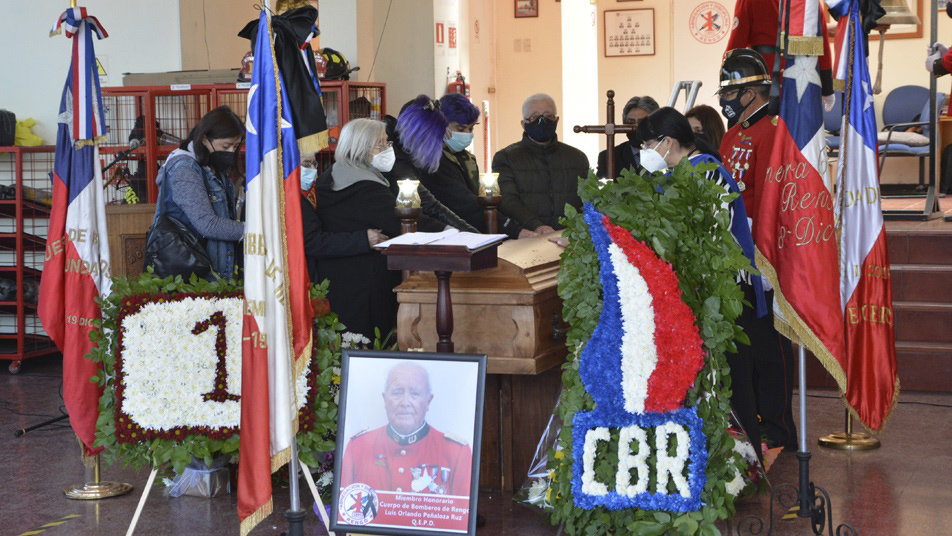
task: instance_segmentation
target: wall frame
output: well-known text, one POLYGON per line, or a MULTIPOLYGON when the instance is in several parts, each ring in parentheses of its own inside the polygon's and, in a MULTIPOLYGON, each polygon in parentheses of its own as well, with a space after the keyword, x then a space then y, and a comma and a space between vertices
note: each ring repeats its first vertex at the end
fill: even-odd
POLYGON ((514 0, 514 14, 515 18, 525 18, 538 17, 539 13, 539 0, 514 0))
POLYGON ((641 8, 639 9, 613 10, 604 10, 604 57, 643 56, 651 56, 655 54, 655 35, 654 8, 641 8))

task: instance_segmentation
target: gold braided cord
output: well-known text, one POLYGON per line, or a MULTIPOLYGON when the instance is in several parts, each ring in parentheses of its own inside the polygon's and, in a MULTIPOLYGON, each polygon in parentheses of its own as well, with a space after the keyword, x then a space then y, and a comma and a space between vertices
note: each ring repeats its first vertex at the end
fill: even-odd
POLYGON ((75 149, 80 149, 91 146, 97 146, 107 141, 108 135, 102 135, 96 137, 92 139, 87 139, 75 140, 73 144, 75 149))
POLYGON ((259 508, 240 523, 240 536, 247 536, 256 526, 273 512, 273 499, 269 497, 269 499, 259 508))

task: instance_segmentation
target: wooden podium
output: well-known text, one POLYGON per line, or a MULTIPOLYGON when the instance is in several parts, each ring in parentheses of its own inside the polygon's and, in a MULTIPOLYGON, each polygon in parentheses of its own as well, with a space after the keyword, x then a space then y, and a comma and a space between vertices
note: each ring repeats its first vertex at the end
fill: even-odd
MULTIPOLYGON (((436 325, 433 318, 439 318, 441 285, 446 287, 446 294, 452 293, 452 305, 447 300, 456 329, 451 331, 455 350, 467 353, 487 353, 488 359, 480 480, 480 489, 511 490, 523 484, 538 441, 547 423, 561 386, 560 365, 566 356, 565 339, 566 327, 561 318, 562 304, 556 290, 559 259, 562 249, 547 240, 556 234, 505 242, 493 248, 494 262, 487 266, 474 263, 467 269, 455 270, 446 257, 441 262, 448 263, 434 268, 431 263, 396 288, 399 304, 397 333, 400 350, 419 349, 438 352, 444 328, 436 325), (451 269, 458 272, 451 278, 440 279, 430 270, 451 269)), ((407 257, 394 247, 388 248, 388 264, 391 269, 421 269, 417 261, 406 258, 403 264, 389 264, 397 258, 407 257)), ((398 246, 406 248, 426 246, 398 246)))

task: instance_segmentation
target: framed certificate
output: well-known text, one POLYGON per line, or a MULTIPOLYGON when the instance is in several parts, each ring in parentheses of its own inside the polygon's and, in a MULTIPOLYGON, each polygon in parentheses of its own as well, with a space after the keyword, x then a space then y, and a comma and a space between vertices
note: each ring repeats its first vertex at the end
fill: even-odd
POLYGON ((606 57, 637 56, 650 56, 655 54, 654 8, 645 8, 643 9, 611 10, 604 11, 604 52, 606 57))

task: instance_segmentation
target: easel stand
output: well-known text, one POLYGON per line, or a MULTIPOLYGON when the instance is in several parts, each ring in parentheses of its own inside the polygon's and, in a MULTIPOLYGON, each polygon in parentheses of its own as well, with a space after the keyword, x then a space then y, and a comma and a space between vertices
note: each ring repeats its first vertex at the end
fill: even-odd
MULTIPOLYGON (((807 448, 806 376, 806 352, 803 346, 799 346, 799 407, 800 413, 799 450, 796 454, 799 464, 799 488, 787 483, 775 487, 771 495, 767 534, 773 534, 774 503, 780 504, 783 514, 796 508, 798 518, 809 518, 814 535, 828 534, 832 536, 857 536, 857 532, 850 524, 843 523, 834 528, 833 524, 832 505, 829 494, 821 487, 814 485, 810 478, 809 463, 812 455, 807 448)), ((763 535, 764 520, 751 514, 741 519, 736 526, 737 534, 763 535)))

